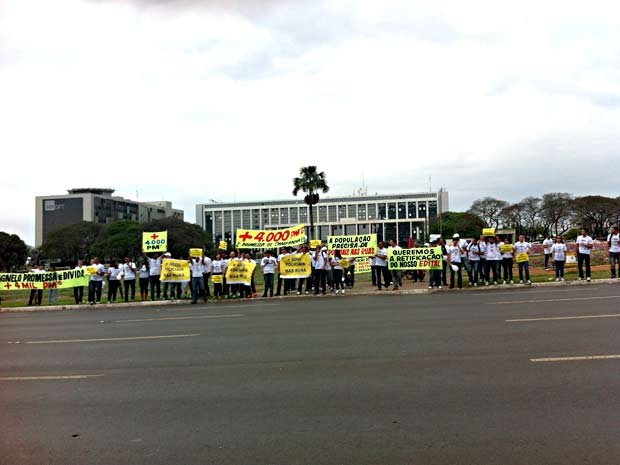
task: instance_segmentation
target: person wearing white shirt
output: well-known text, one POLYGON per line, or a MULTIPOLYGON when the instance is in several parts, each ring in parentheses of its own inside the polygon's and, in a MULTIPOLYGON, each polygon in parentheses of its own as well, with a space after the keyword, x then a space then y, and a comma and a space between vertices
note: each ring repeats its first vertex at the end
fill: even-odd
POLYGON ((265 298, 269 293, 269 297, 273 297, 274 278, 275 270, 278 264, 277 259, 272 256, 270 251, 267 250, 261 262, 261 267, 264 277, 264 292, 262 297, 265 298))
POLYGON ((335 250, 335 255, 331 259, 331 263, 333 270, 333 287, 332 291, 338 294, 341 288, 343 295, 345 291, 343 281, 343 268, 340 262, 342 259, 341 253, 339 250, 335 250))
POLYGON ((526 240, 524 235, 519 235, 519 241, 515 243, 514 247, 515 255, 517 258, 519 273, 520 284, 524 284, 524 273, 527 284, 531 284, 529 269, 529 258, 528 254, 531 248, 531 244, 524 241, 526 240), (525 260, 519 261, 519 256, 528 258, 525 260))
MULTIPOLYGON (((306 278, 300 278, 298 284, 297 295, 301 295, 304 283, 304 281, 306 286, 305 290, 305 294, 309 294, 313 286, 314 275, 314 271, 312 268, 312 258, 311 260, 311 268, 312 270, 310 276, 306 278)), ((309 254, 309 250, 307 246, 303 246, 299 248, 299 253, 305 254, 309 254)))
MULTIPOLYGON (((400 270, 392 270, 391 273, 391 278, 394 285, 392 290, 395 291, 399 289, 399 287, 402 287, 402 274, 400 270)), ((395 240, 390 240, 389 244, 390 244, 389 248, 387 249, 393 249, 397 250, 402 248, 396 244, 395 240)))
POLYGON ((578 264, 579 280, 584 280, 584 271, 583 266, 585 262, 585 277, 587 281, 591 281, 591 271, 590 258, 591 250, 593 247, 593 242, 592 238, 588 235, 586 230, 582 229, 580 237, 579 235, 576 241, 578 248, 578 264))
POLYGON ((137 271, 135 263, 133 263, 129 257, 125 257, 125 262, 121 266, 121 270, 123 274, 124 286, 125 293, 124 298, 127 303, 129 299, 129 290, 131 287, 131 300, 134 301, 135 300, 136 278, 136 271, 137 271))
POLYGON ((107 297, 108 303, 114 303, 116 300, 117 293, 120 283, 120 278, 121 270, 118 261, 114 261, 112 265, 108 269, 106 274, 108 278, 108 292, 107 297))
POLYGON ((324 296, 326 292, 326 283, 327 273, 326 266, 327 268, 328 255, 326 250, 323 250, 321 246, 317 246, 316 250, 311 259, 314 265, 315 272, 314 281, 314 295, 317 295, 320 290, 324 296))
POLYGON ((455 274, 458 278, 458 282, 457 284, 459 289, 462 289, 462 247, 460 246, 460 242, 458 238, 454 238, 452 243, 453 244, 447 247, 448 257, 450 265, 450 289, 454 289, 455 279, 455 274))
POLYGON ((391 278, 389 273, 387 259, 387 250, 383 241, 378 242, 378 251, 375 256, 376 276, 378 290, 382 290, 382 277, 385 282, 384 286, 386 290, 390 283, 391 278))
POLYGON ((103 278, 105 274, 105 270, 103 265, 99 261, 98 257, 94 257, 92 261, 91 265, 95 270, 94 274, 91 275, 89 285, 89 291, 88 300, 90 305, 98 304, 101 303, 101 298, 103 282, 103 278))
POLYGON ((206 296, 209 297, 211 296, 209 285, 209 281, 212 271, 212 259, 204 254, 202 258, 203 272, 203 278, 206 296))
POLYGON ((515 250, 515 246, 512 245, 509 237, 506 237, 503 244, 500 243, 500 252, 502 257, 503 279, 503 284, 506 284, 508 280, 510 284, 514 284, 513 277, 513 258, 515 250))
POLYGON ((611 268, 611 278, 620 277, 620 236, 619 232, 618 227, 615 226, 611 228, 611 233, 608 235, 607 240, 609 247, 609 257, 611 268), (616 274, 616 264, 618 268, 618 274, 616 274))
POLYGON ((457 233, 453 235, 453 239, 459 239, 459 246, 462 251, 461 256, 461 265, 465 270, 468 276, 470 286, 472 285, 473 279, 471 267, 469 262, 467 259, 467 248, 468 244, 465 239, 461 239, 459 234, 457 233))
POLYGON ((485 236, 481 235, 478 243, 480 254, 480 275, 483 281, 483 285, 488 283, 488 277, 486 274, 487 270, 486 259, 486 251, 488 244, 485 236))
MULTIPOLYGON (((75 304, 81 304, 83 303, 83 299, 84 287, 82 286, 75 286, 73 289, 75 304)), ((74 269, 77 270, 85 270, 86 267, 84 265, 82 260, 78 260, 77 265, 74 269)))
MULTIPOLYGON (((217 253, 214 260, 212 262, 212 279, 214 282, 214 298, 223 298, 223 271, 224 267, 221 253, 217 253), (222 277, 222 282, 216 282, 215 276, 222 277)), ((216 279, 219 281, 219 278, 216 279)))
POLYGON ((554 262, 554 266, 556 275, 556 281, 564 281, 564 272, 566 259, 567 249, 562 237, 558 236, 555 244, 551 247, 554 262))
MULTIPOLYGON (((281 294, 283 279, 279 272, 279 265, 282 259, 287 253, 287 249, 284 247, 282 247, 278 256, 277 255, 278 269, 278 274, 277 287, 275 296, 280 296, 281 294)), ((286 288, 286 282, 285 284, 284 282, 285 286, 286 288)), ((286 289, 285 287, 285 291, 286 293, 286 289)))
POLYGON ((373 256, 371 258, 370 256, 371 275, 372 285, 375 286, 377 285, 376 276, 376 258, 377 257, 373 256))
POLYGON ((548 236, 547 234, 546 238, 542 241, 545 260, 545 267, 546 271, 550 271, 549 264, 552 254, 552 248, 554 244, 554 242, 549 234, 548 236))
POLYGON ((162 256, 154 253, 152 257, 148 257, 145 253, 144 258, 145 262, 148 262, 149 277, 151 300, 160 299, 161 293, 161 289, 160 278, 161 272, 162 256))
POLYGON ((486 282, 489 283, 491 282, 491 273, 493 276, 493 284, 496 285, 498 284, 498 274, 499 264, 501 260, 501 255, 499 247, 494 237, 488 237, 484 255, 485 261, 485 274, 486 282))
POLYGON ((139 285, 141 297, 141 300, 144 301, 148 299, 149 275, 149 271, 147 266, 147 262, 143 262, 142 266, 140 267, 139 274, 139 285))
POLYGON ((480 269, 481 260, 480 257, 481 253, 478 239, 474 237, 471 242, 468 246, 467 251, 467 258, 469 261, 472 269, 473 281, 473 287, 478 285, 479 276, 483 274, 480 269))
POLYGON ((204 302, 207 302, 207 297, 205 292, 203 274, 203 268, 202 257, 197 258, 192 258, 189 260, 190 268, 190 272, 192 287, 192 299, 191 304, 197 304, 197 298, 201 295, 203 296, 204 302))

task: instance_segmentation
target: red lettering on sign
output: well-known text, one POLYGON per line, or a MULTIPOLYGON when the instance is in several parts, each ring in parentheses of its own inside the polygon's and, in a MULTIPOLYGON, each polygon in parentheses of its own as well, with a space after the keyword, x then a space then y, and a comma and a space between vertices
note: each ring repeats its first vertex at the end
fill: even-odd
POLYGON ((240 239, 245 242, 246 241, 252 238, 252 235, 248 232, 250 231, 246 231, 244 234, 239 236, 240 239))
POLYGON ((11 288, 11 284, 10 283, 6 283, 5 285, 6 289, 10 289, 11 288))
POLYGON ((159 237, 158 235, 154 233, 154 234, 151 235, 151 238, 155 240, 156 239, 159 237))

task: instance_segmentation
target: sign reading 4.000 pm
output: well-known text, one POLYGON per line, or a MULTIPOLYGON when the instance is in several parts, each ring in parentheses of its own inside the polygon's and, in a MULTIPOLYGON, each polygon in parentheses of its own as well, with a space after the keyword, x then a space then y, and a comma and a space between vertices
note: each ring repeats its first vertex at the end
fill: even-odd
POLYGON ((240 249, 245 248, 276 248, 303 244, 306 241, 304 225, 298 225, 290 228, 278 230, 249 230, 239 229, 237 230, 235 246, 240 249))
POLYGON ((142 252, 167 252, 167 231, 161 231, 159 232, 144 232, 142 240, 142 252))
POLYGON ((430 269, 442 269, 442 251, 441 247, 422 247, 424 248, 401 249, 388 248, 388 268, 391 270, 430 269))

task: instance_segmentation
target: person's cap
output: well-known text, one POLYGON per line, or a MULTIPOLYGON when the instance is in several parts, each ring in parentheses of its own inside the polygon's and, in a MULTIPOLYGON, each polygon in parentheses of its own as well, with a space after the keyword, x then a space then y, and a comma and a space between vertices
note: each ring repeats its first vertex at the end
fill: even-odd
POLYGON ((321 251, 322 250, 323 251, 327 251, 327 248, 326 247, 322 247, 321 251))
POLYGON ((457 233, 456 232, 453 236, 454 239, 459 238, 460 238, 460 235, 457 233))
POLYGON ((167 252, 163 254, 165 255, 163 256, 166 256, 170 257, 171 255, 171 253, 167 252))

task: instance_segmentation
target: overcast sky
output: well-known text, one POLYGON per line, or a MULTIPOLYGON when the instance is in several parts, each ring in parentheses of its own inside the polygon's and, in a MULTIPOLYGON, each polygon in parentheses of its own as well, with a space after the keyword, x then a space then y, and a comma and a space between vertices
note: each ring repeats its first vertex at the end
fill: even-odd
POLYGON ((489 195, 512 201, 550 191, 620 196, 620 9, 616 2, 524 1, 510 3, 493 1, 312 1, 36 0, 0 0, 0 193, 2 200, 1 230, 18 234, 30 244, 34 243, 34 195, 64 194, 68 188, 90 186, 113 187, 118 195, 141 200, 170 200, 194 222, 195 204, 214 199, 221 201, 291 198, 291 180, 302 165, 315 164, 326 173, 332 195, 349 194, 365 180, 371 193, 424 191, 442 186, 448 188, 452 210, 465 210, 474 199, 489 195))

